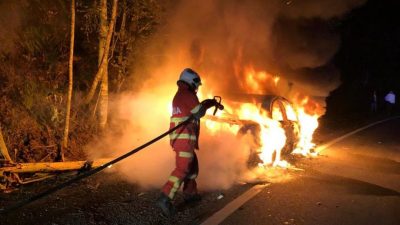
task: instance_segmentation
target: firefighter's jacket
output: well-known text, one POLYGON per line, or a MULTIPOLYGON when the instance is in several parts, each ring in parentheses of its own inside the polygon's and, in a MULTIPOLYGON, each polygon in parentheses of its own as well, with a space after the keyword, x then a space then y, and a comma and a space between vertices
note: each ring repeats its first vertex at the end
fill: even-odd
MULTIPOLYGON (((178 82, 178 90, 173 99, 172 106, 173 110, 170 122, 170 130, 176 126, 184 121, 190 117, 192 113, 196 113, 199 109, 201 105, 195 92, 191 90, 187 84, 182 82, 178 82)), ((198 140, 200 125, 198 120, 192 120, 192 122, 178 129, 170 134, 170 143, 172 147, 175 151, 193 151, 193 149, 199 149, 198 140)))

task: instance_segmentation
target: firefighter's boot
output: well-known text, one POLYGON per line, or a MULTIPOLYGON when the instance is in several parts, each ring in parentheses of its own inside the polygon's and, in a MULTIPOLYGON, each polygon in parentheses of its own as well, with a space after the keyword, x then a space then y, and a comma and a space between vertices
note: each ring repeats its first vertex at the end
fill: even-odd
POLYGON ((167 216, 168 217, 172 217, 175 213, 175 209, 171 202, 171 201, 168 196, 166 196, 163 192, 157 200, 156 204, 162 211, 163 215, 167 216))

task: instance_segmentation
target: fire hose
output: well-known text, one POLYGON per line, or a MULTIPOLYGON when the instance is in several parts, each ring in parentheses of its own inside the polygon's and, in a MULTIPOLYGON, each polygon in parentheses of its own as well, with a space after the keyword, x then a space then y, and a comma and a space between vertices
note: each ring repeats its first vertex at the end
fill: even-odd
MULTIPOLYGON (((75 177, 67 181, 49 189, 39 194, 26 199, 15 204, 11 206, 0 209, 0 214, 5 214, 15 210, 35 201, 45 197, 72 184, 83 179, 95 174, 122 160, 127 158, 145 148, 146 148, 170 134, 178 129, 187 125, 193 120, 197 118, 192 114, 189 118, 176 126, 144 144, 114 159, 109 162, 104 164, 101 166, 91 170, 86 170, 79 174, 75 177)), ((219 96, 215 96, 214 100, 219 104, 215 105, 215 109, 213 114, 215 115, 218 109, 223 110, 224 108, 221 102, 222 98, 219 96)))

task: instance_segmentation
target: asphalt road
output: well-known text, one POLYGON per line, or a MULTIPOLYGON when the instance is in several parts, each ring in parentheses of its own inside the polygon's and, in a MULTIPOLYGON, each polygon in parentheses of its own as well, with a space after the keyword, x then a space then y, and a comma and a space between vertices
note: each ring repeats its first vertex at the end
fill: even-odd
POLYGON ((320 158, 309 160, 303 160, 297 164, 305 170, 300 172, 289 182, 271 184, 227 218, 221 224, 361 224, 366 225, 387 224, 400 225, 400 120, 396 119, 367 129, 349 137, 339 142, 322 152, 320 158))
MULTIPOLYGON (((294 164, 299 170, 288 170, 276 171, 280 176, 267 176, 268 185, 263 186, 258 193, 223 220, 222 224, 369 224, 400 224, 400 137, 400 120, 398 119, 365 130, 341 141, 322 152, 320 157, 312 159, 298 159, 294 164)), ((97 175, 8 214, 0 216, 0 224, 75 224, 200 224, 254 188, 251 184, 238 184, 228 190, 223 190, 204 193, 202 202, 198 204, 188 205, 182 203, 182 197, 179 195, 175 203, 178 208, 178 213, 172 220, 161 216, 154 204, 160 190, 143 190, 111 174, 101 173, 97 175)), ((0 207, 10 205, 46 190, 55 183, 59 183, 68 178, 59 178, 24 187, 11 194, 0 194, 0 207)))

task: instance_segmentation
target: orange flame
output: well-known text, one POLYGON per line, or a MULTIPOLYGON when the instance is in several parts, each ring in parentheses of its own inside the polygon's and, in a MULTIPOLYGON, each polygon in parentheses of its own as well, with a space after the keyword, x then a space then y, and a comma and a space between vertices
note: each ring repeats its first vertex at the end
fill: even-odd
MULTIPOLYGON (((225 100, 225 112, 220 112, 218 116, 224 123, 208 120, 206 122, 206 127, 214 133, 222 129, 227 130, 235 134, 239 132, 241 126, 240 121, 252 121, 259 126, 260 130, 258 134, 259 144, 258 157, 264 162, 259 166, 264 166, 269 165, 273 166, 288 167, 290 164, 281 159, 281 151, 285 146, 287 139, 284 129, 281 124, 285 119, 299 124, 299 131, 296 137, 298 141, 292 153, 307 156, 313 155, 311 152, 315 145, 312 141, 312 137, 315 130, 318 126, 318 118, 321 114, 316 109, 320 108, 313 103, 308 96, 298 97, 301 95, 296 95, 295 101, 291 103, 294 105, 284 104, 285 111, 283 114, 280 107, 273 107, 270 114, 262 108, 260 103, 238 103, 228 104, 225 100)), ((271 93, 277 93, 278 84, 280 80, 280 76, 274 76, 264 71, 256 71, 252 66, 245 68, 245 76, 242 81, 242 88, 252 94, 260 94, 265 93, 266 88, 273 89, 271 93)))
POLYGON ((245 90, 250 93, 257 94, 261 94, 267 90, 268 90, 274 93, 277 88, 280 78, 279 76, 275 76, 265 71, 258 71, 252 66, 249 66, 245 67, 244 72, 245 76, 243 81, 241 81, 241 87, 245 90))

